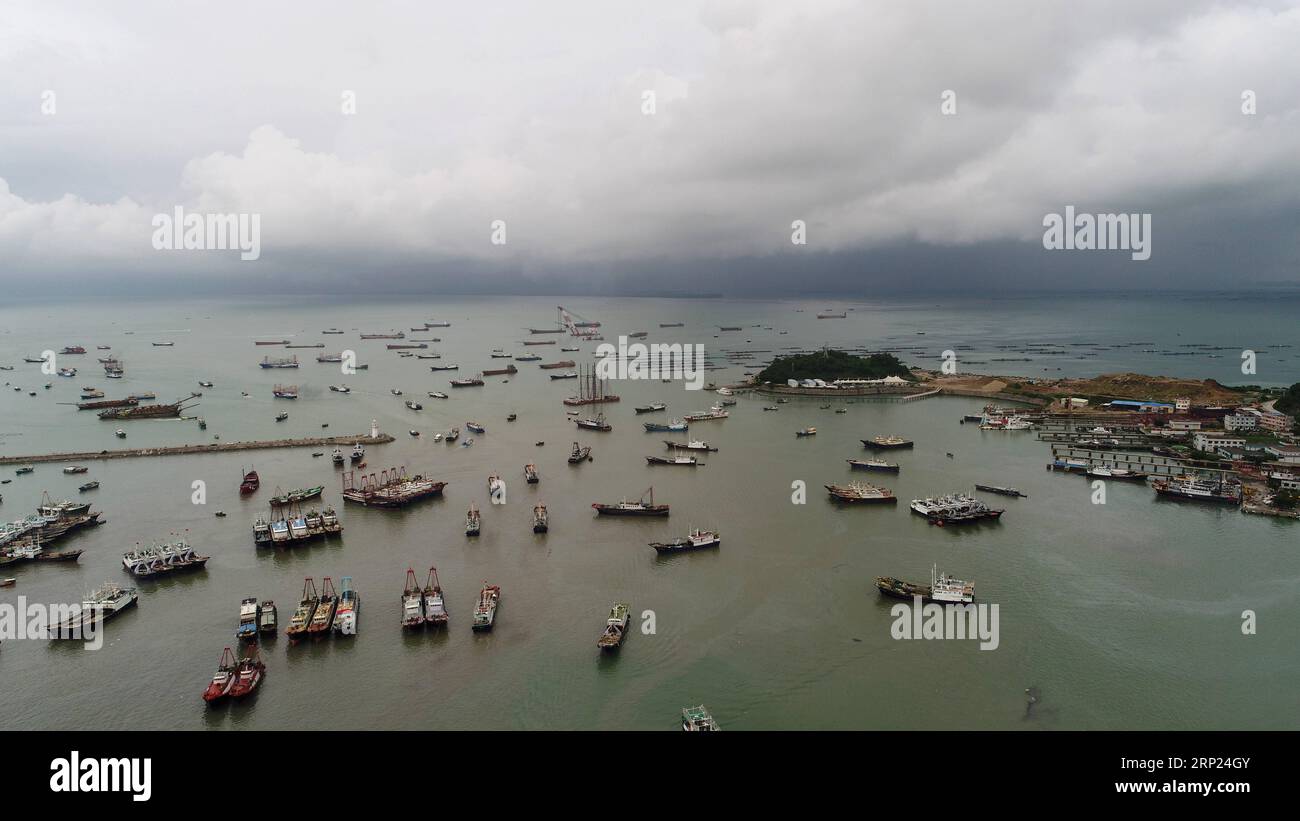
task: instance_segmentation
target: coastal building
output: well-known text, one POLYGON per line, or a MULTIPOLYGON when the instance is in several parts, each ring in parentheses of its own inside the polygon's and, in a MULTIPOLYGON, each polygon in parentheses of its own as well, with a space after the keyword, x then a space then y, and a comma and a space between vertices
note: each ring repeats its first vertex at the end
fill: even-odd
POLYGON ((1161 403, 1148 400, 1144 401, 1134 400, 1113 400, 1105 405, 1114 410, 1118 410, 1145 413, 1172 414, 1175 410, 1175 405, 1171 403, 1161 403))
POLYGON ((1202 429, 1202 424, 1201 420, 1184 419, 1174 419, 1169 421, 1169 429, 1179 431, 1198 431, 1202 429))
POLYGON ((1255 430, 1259 425, 1259 418, 1258 414, 1252 413, 1235 413, 1224 416, 1224 426, 1226 431, 1246 431, 1255 430))
POLYGON ((900 377, 891 375, 878 379, 839 379, 834 381, 834 386, 846 388, 851 388, 876 385, 902 385, 907 384, 907 380, 900 377))
POLYGON ((1218 453, 1222 449, 1236 448, 1244 449, 1246 444, 1245 437, 1208 433, 1201 432, 1193 435, 1193 447, 1197 450, 1212 453, 1218 453))
POLYGON ((1264 412, 1260 414, 1259 421, 1260 426, 1268 430, 1276 432, 1285 432, 1291 430, 1294 426, 1295 422, 1294 418, 1288 415, 1276 412, 1264 412))
POLYGON ((1191 407, 1191 402, 1190 398, 1176 398, 1174 403, 1176 411, 1180 413, 1187 413, 1191 407))
POLYGON ((1089 400, 1085 398, 1073 397, 1063 398, 1060 400, 1062 405, 1068 409, 1076 409, 1085 408, 1089 405, 1089 400))
POLYGON ((1291 445, 1278 445, 1265 446, 1264 452, 1278 461, 1287 464, 1300 464, 1300 447, 1291 445))

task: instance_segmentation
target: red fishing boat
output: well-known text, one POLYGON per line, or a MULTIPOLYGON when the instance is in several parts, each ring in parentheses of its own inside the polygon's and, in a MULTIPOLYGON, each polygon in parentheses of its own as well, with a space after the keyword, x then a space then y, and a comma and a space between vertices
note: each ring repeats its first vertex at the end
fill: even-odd
POLYGON ((218 669, 214 675, 211 682, 203 694, 203 699, 210 704, 217 702, 229 695, 232 688, 235 683, 238 664, 231 648, 227 646, 223 652, 218 669))
POLYGON ((241 495, 247 495, 256 491, 260 486, 260 478, 258 474, 255 470, 249 470, 244 476, 239 489, 241 495))
POLYGON ((238 668, 235 674, 235 681, 229 692, 229 696, 234 699, 246 697, 254 692, 260 684, 265 672, 265 664, 260 660, 255 644, 250 651, 250 655, 240 660, 238 668))

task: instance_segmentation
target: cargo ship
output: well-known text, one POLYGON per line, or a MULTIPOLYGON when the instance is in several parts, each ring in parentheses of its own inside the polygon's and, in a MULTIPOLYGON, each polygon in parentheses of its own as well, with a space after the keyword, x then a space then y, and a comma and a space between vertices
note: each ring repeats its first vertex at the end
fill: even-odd
POLYGON ((679 455, 668 458, 653 456, 649 456, 645 457, 649 465, 683 466, 695 467, 700 464, 695 456, 687 456, 679 455))
POLYGON ((669 448, 679 450, 710 452, 717 452, 718 448, 710 446, 707 442, 696 440, 690 440, 685 443, 680 443, 663 439, 665 445, 669 448))
POLYGON ((512 375, 518 373, 518 369, 515 365, 511 364, 505 368, 493 369, 489 369, 482 371, 482 375, 486 376, 507 375, 512 375))
POLYGON ((538 366, 541 370, 551 370, 563 368, 570 368, 575 366, 575 362, 571 360, 562 360, 557 362, 545 363, 538 366))
POLYGON ((607 380, 598 378, 594 367, 589 367, 584 371, 580 369, 580 387, 578 395, 569 397, 563 400, 564 405, 577 406, 620 401, 620 397, 608 392, 607 380))
POLYGON ((302 596, 291 618, 289 625, 286 629, 286 635, 292 639, 296 639, 306 635, 315 613, 318 602, 318 597, 313 579, 309 577, 305 579, 302 596))
POLYGON ((186 400, 180 400, 172 404, 134 405, 110 408, 99 413, 98 418, 108 420, 125 420, 171 418, 179 418, 183 411, 193 407, 185 405, 186 400))
POLYGON ((267 357, 258 365, 264 369, 295 369, 300 367, 297 355, 288 358, 274 359, 267 357))
POLYGON ((323 580, 321 592, 318 598, 316 608, 307 628, 307 634, 312 637, 321 637, 329 634, 333 626, 339 602, 339 597, 335 590, 331 577, 326 576, 323 580))
POLYGON ((405 339, 405 332, 387 333, 373 333, 369 334, 365 333, 360 334, 360 338, 364 340, 398 339, 405 339))
POLYGON ((444 597, 436 567, 431 566, 422 592, 424 603, 425 623, 434 628, 446 626, 449 620, 449 615, 445 607, 444 597))
POLYGON ((957 579, 950 575, 938 573, 937 566, 933 564, 930 585, 916 584, 889 577, 876 577, 875 583, 879 591, 884 595, 907 600, 920 596, 923 602, 932 602, 942 604, 960 604, 974 602, 974 583, 957 579))

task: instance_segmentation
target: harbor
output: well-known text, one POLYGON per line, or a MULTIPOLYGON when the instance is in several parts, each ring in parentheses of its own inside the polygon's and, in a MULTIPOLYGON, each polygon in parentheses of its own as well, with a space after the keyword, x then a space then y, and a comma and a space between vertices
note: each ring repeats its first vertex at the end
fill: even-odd
MULTIPOLYGON (((454 320, 436 351, 467 375, 492 366, 489 354, 547 319, 535 300, 465 300, 421 312, 389 304, 348 323, 336 309, 282 307, 261 317, 224 313, 159 351, 85 322, 85 346, 109 340, 131 364, 121 395, 152 390, 168 401, 203 379, 205 432, 191 419, 122 423, 130 438, 118 444, 111 424, 55 403, 78 397, 81 380, 59 380, 47 395, 19 369, 4 378, 39 392, 0 392, 7 420, 0 441, 7 465, 0 518, 13 521, 35 512, 42 490, 74 501, 89 479, 101 484, 85 497, 106 523, 69 534, 53 549, 83 551, 76 563, 21 563, 3 571, 17 583, 1 593, 48 601, 78 600, 107 581, 138 587, 138 602, 109 623, 105 649, 94 655, 6 640, 0 655, 6 682, 24 706, 0 715, 1 727, 268 729, 300 727, 332 705, 341 728, 678 729, 684 708, 702 703, 724 728, 1024 727, 1024 689, 1044 694, 1031 725, 1057 729, 1269 725, 1274 704, 1221 697, 1254 686, 1251 677, 1224 683, 1215 665, 1247 670, 1265 652, 1275 676, 1290 674, 1284 642, 1265 632, 1250 649, 1223 634, 1223 611, 1206 605, 1261 589, 1294 544, 1296 522, 1215 503, 1165 501, 1146 482, 1106 480, 1106 504, 1094 505, 1088 474, 1043 469, 1056 458, 1163 475, 1207 461, 1143 449, 1119 450, 1082 443, 1102 436, 1046 422, 1026 431, 982 429, 991 402, 1047 417, 1042 407, 944 392, 912 401, 689 390, 656 380, 610 382, 622 402, 567 409, 562 400, 584 390, 577 380, 553 382, 540 367, 488 378, 475 391, 450 391, 442 375, 350 330, 413 327, 422 314, 454 320), (890 605, 876 578, 925 587, 936 571, 975 584, 975 600, 1003 605, 1002 645, 994 654, 939 641, 902 649, 889 637, 890 605), (277 371, 262 371, 252 338, 309 341, 331 326, 344 327, 370 369, 340 377, 338 363, 303 362, 289 420, 275 423, 277 371), (235 653, 241 601, 277 602, 279 639, 260 642, 266 677, 249 696, 208 709, 201 700, 226 645, 235 653), (328 574, 343 610, 345 575, 363 603, 354 636, 290 641, 286 634, 310 576, 318 595, 328 574), (343 532, 286 547, 258 547, 253 528, 273 497, 289 502, 321 486, 321 495, 296 500, 302 511, 334 509, 343 532), (444 484, 440 494, 394 509, 345 501, 344 475, 354 471, 353 488, 400 468, 444 484), (206 567, 135 582, 123 567, 123 555, 139 545, 175 544, 181 534, 206 567), (445 629, 401 629, 404 571, 414 567, 421 590, 433 565, 449 620, 445 629), (911 510, 911 501, 950 494, 971 496, 1001 516, 942 526, 911 510), (125 684, 142 664, 178 686, 167 699, 138 703, 125 684), (837 504, 823 487, 885 487, 901 504, 837 504), (597 644, 614 604, 630 609, 625 638, 604 652, 597 644), (491 630, 472 630, 473 615, 485 584, 501 591, 491 630), (640 502, 672 515, 605 515, 591 506, 640 502), (645 431, 647 418, 669 423, 689 415, 706 417, 683 432, 645 431), (168 451, 169 459, 94 458, 103 451, 168 451), (215 362, 202 354, 233 334, 239 354, 215 362), (417 429, 421 436, 322 435, 368 429, 373 418, 382 432, 417 429), (1177 671, 1181 689, 1152 693, 1145 681, 1177 671), (48 698, 51 677, 93 698, 48 698), (693 455, 701 467, 678 470, 648 460, 693 455), (1127 662, 1095 648, 1095 635, 1114 636, 1127 662), (414 701, 435 706, 413 721, 392 708, 414 701), (916 680, 953 680, 962 686, 917 693, 916 680), (488 475, 504 478, 506 504, 493 504, 488 475), (255 468, 261 487, 241 497, 240 479, 255 468), (576 428, 599 411, 613 431, 576 428), (213 433, 250 448, 212 449, 213 433), (285 311, 310 332, 293 335, 281 318, 285 311), (804 503, 792 499, 796 479, 808 484, 804 503), (433 437, 454 427, 465 432, 451 443, 433 437), (208 486, 204 505, 192 499, 199 478, 208 486), (587 456, 567 464, 575 438, 587 456), (547 532, 534 532, 542 505, 547 532)), ((791 323, 788 337, 672 300, 645 301, 685 327, 655 332, 687 341, 708 324, 736 326, 729 347, 811 346, 787 305, 764 319, 774 330, 791 323)), ((655 316, 593 301, 577 307, 606 330, 656 328, 655 316)), ((1254 603, 1263 620, 1285 619, 1286 597, 1254 603)), ((745 384, 740 362, 708 376, 721 387, 745 384)), ((573 361, 588 364, 595 345, 581 340, 573 361)), ((34 352, 68 343, 23 345, 34 352)))
POLYGON ((395 441, 393 436, 383 433, 373 436, 368 433, 354 436, 337 436, 238 442, 218 442, 202 445, 182 445, 133 449, 125 449, 11 456, 0 454, 0 464, 18 464, 154 457, 195 455, 199 454, 287 448, 349 446, 361 440, 369 444, 386 444, 395 441))

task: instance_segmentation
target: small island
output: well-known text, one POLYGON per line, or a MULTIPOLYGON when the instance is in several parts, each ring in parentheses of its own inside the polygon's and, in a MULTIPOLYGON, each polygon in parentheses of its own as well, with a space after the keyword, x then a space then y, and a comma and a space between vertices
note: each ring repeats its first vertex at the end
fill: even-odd
POLYGON ((819 379, 828 382, 841 379, 864 380, 881 380, 892 376, 911 382, 917 381, 911 370, 891 353, 876 353, 865 356, 856 356, 839 350, 825 349, 819 352, 778 357, 754 378, 756 382, 785 383, 789 380, 819 379))

